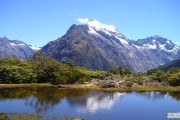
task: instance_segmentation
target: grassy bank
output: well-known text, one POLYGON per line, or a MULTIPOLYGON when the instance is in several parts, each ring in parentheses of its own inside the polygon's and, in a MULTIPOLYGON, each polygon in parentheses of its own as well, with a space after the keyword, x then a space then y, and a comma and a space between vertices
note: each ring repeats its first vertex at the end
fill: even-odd
POLYGON ((23 87, 53 87, 53 85, 49 83, 32 83, 30 84, 0 84, 0 89, 3 88, 10 88, 23 87))
POLYGON ((166 92, 171 91, 180 91, 180 86, 175 87, 169 86, 139 86, 129 87, 113 88, 101 88, 93 84, 84 84, 80 85, 82 84, 76 85, 78 84, 74 84, 72 85, 59 85, 58 87, 61 89, 80 89, 93 90, 108 91, 118 91, 122 92, 131 91, 168 91, 166 92))
POLYGON ((93 84, 94 83, 84 84, 76 84, 60 85, 56 86, 49 83, 44 83, 40 84, 36 83, 31 83, 33 84, 0 84, 0 89, 3 88, 8 88, 25 87, 56 87, 60 89, 71 89, 88 90, 92 90, 109 91, 124 91, 122 92, 131 91, 180 91, 180 86, 172 87, 174 86, 135 86, 129 87, 113 88, 102 88, 93 84))

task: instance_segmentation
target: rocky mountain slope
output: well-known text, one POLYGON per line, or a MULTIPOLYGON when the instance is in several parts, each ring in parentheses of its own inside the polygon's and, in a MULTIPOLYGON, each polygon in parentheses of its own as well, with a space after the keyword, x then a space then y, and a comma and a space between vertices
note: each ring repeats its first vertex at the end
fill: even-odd
POLYGON ((21 59, 25 59, 26 57, 33 56, 35 51, 36 50, 34 50, 28 45, 21 41, 17 40, 9 40, 8 38, 4 37, 5 38, 0 38, 0 58, 11 57, 15 57, 21 59))
POLYGON ((136 72, 142 72, 156 67, 160 65, 170 61, 180 56, 180 48, 169 40, 158 36, 149 37, 144 39, 140 39, 136 41, 129 40, 114 27, 115 26, 103 24, 98 21, 93 19, 94 20, 89 20, 86 24, 80 25, 72 25, 64 36, 61 37, 54 41, 50 42, 40 50, 45 53, 51 54, 53 58, 63 63, 65 63, 72 60, 76 62, 77 65, 93 69, 107 70, 111 66, 115 66, 119 65, 123 67, 128 67, 132 68, 136 72))
POLYGON ((180 59, 176 59, 166 64, 160 66, 157 68, 165 71, 166 71, 173 67, 176 68, 180 68, 180 59))

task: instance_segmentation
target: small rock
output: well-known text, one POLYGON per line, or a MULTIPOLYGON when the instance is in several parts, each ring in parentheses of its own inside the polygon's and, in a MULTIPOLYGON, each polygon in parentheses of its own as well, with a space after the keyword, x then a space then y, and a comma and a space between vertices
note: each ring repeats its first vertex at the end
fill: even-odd
POLYGON ((167 81, 163 81, 162 80, 161 85, 166 86, 168 86, 168 82, 167 81))

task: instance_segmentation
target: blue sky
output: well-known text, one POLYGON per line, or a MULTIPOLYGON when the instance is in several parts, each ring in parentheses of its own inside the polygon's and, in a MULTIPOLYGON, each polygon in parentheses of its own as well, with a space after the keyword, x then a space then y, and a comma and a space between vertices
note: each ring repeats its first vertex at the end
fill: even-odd
POLYGON ((180 45, 180 0, 0 0, 0 38, 5 36, 10 39, 18 39, 29 44, 40 47, 46 44, 50 41, 54 40, 60 37, 65 34, 69 27, 73 24, 80 24, 77 22, 77 18, 93 18, 105 24, 111 24, 115 26, 118 30, 128 38, 136 40, 141 38, 145 38, 151 36, 158 35, 167 38, 171 40, 176 44, 180 45))

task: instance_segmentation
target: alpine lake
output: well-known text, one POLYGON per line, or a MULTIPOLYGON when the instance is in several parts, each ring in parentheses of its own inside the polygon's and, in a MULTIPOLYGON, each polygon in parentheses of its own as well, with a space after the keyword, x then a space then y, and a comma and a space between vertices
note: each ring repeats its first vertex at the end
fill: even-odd
MULTIPOLYGON (((13 114, 11 113, 22 114, 26 113, 29 114, 36 114, 41 115, 43 120, 50 120, 54 119, 63 120, 64 117, 81 118, 85 120, 169 120, 173 120, 167 117, 169 113, 175 113, 179 115, 180 111, 180 92, 159 92, 155 91, 151 92, 109 92, 89 90, 65 89, 61 89, 53 87, 29 87, 27 88, 4 88, 0 89, 0 113, 7 114, 13 114)), ((179 119, 174 119, 175 120, 179 119)))

